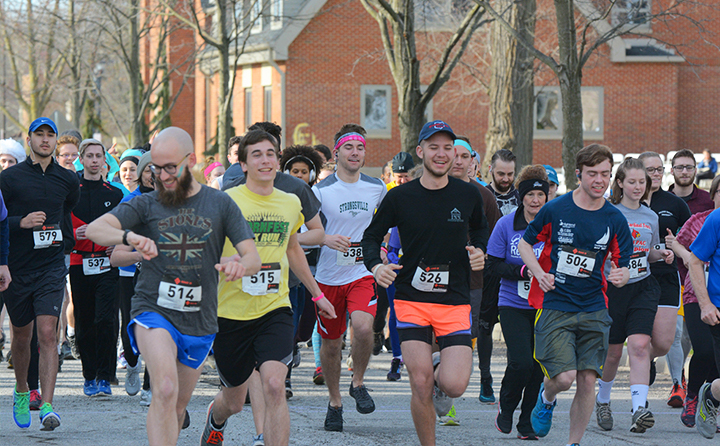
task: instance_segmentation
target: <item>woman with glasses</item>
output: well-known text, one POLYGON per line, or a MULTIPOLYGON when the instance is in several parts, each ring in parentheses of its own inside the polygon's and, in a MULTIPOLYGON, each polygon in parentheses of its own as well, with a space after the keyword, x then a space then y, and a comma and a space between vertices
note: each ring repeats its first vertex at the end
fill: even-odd
POLYGON ((73 171, 77 171, 73 163, 79 156, 79 151, 78 149, 80 142, 77 138, 71 135, 64 135, 58 138, 57 142, 55 155, 58 162, 63 168, 73 171))
MULTIPOLYGON (((680 279, 676 260, 669 264, 661 260, 650 264, 651 273, 660 285, 661 293, 659 301, 652 334, 650 354, 651 361, 650 378, 650 386, 655 381, 655 364, 654 359, 667 354, 673 342, 675 335, 678 309, 680 305, 680 279)), ((645 152, 638 156, 651 180, 651 188, 646 202, 659 218, 659 244, 656 249, 672 249, 672 243, 674 236, 690 217, 691 213, 685 201, 671 193, 662 189, 662 184, 664 169, 662 160, 656 152, 645 152)))

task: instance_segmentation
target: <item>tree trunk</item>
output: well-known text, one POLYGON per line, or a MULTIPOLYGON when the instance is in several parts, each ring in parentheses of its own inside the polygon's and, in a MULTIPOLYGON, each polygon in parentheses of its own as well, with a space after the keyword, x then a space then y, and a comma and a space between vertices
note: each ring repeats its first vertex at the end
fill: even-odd
MULTIPOLYGON (((231 92, 231 86, 230 84, 231 78, 234 82, 234 76, 231 77, 230 71, 230 31, 228 28, 227 14, 229 6, 225 1, 217 1, 217 14, 215 18, 218 21, 214 27, 217 33, 216 38, 221 44, 217 47, 219 55, 220 66, 218 84, 218 118, 216 140, 218 154, 217 159, 224 164, 226 168, 230 165, 227 159, 227 144, 230 137, 230 130, 232 125, 231 92)), ((234 70, 238 69, 235 65, 234 70)), ((234 11, 234 7, 230 10, 234 11)))
POLYGON ((421 129, 424 123, 424 107, 421 106, 420 101, 419 76, 414 82, 410 79, 399 79, 398 87, 398 123, 401 139, 401 149, 412 154, 416 162, 418 161, 417 155, 415 150, 418 144, 418 137, 421 129), (416 89, 410 86, 416 84, 416 89))
MULTIPOLYGON (((487 180, 490 160, 497 151, 504 149, 514 151, 518 159, 517 168, 532 163, 534 86, 533 67, 534 56, 499 23, 494 21, 491 31, 491 51, 492 57, 490 86, 489 91, 490 103, 488 129, 486 136, 486 151, 482 169, 487 180)), ((494 7, 512 27, 530 43, 534 45, 535 14, 536 6, 535 0, 496 0, 494 7)))
POLYGON ((144 86, 142 79, 140 57, 140 41, 138 21, 139 21, 139 0, 131 0, 130 19, 130 50, 129 71, 131 112, 132 120, 130 132, 130 141, 132 148, 146 142, 148 138, 145 120, 145 115, 141 109, 144 86))

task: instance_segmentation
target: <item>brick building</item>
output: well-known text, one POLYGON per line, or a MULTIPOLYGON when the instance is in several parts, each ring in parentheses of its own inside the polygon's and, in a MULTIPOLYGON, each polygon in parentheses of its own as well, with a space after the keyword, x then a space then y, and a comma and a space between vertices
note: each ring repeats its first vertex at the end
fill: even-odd
MULTIPOLYGON (((383 51, 377 25, 358 0, 261 0, 261 9, 244 15, 255 19, 244 53, 240 56, 233 102, 233 125, 239 135, 254 121, 271 120, 283 125, 285 144, 332 144, 332 136, 344 122, 363 123, 370 131, 367 166, 380 166, 400 150, 396 92, 383 51)), ((653 150, 662 153, 682 148, 714 150, 714 143, 720 139, 720 127, 712 124, 720 106, 720 52, 711 43, 720 29, 719 13, 714 8, 692 5, 678 11, 698 19, 705 32, 679 14, 661 21, 638 25, 633 36, 618 37, 602 45, 586 64, 583 75, 584 122, 586 142, 602 142, 621 154, 653 150)), ((480 82, 470 80, 469 70, 461 65, 434 99, 427 117, 449 121, 457 133, 467 135, 480 153, 484 152, 488 98, 480 82)), ((208 50, 202 55, 192 84, 177 103, 171 115, 172 124, 185 128, 193 135, 198 155, 205 151, 214 135, 217 116, 216 76, 213 72, 213 52, 208 50)), ((536 129, 533 146, 534 161, 561 166, 561 115, 557 83, 550 70, 540 68, 536 76, 536 129)), ((654 0, 624 0, 607 21, 595 26, 596 34, 631 15, 631 23, 640 24, 644 13, 656 13, 661 3, 654 0)), ((553 35, 552 1, 539 0, 537 30, 538 44, 551 52, 558 47, 553 35)), ((432 63, 434 36, 443 36, 443 28, 419 27, 418 50, 428 68, 432 63)), ((484 30, 475 34, 472 50, 464 59, 464 66, 481 65, 488 36, 484 30)), ((593 15, 592 2, 578 2, 578 17, 593 15)), ((186 32, 181 39, 191 39, 186 32)), ((435 11, 436 18, 444 15, 435 11)))

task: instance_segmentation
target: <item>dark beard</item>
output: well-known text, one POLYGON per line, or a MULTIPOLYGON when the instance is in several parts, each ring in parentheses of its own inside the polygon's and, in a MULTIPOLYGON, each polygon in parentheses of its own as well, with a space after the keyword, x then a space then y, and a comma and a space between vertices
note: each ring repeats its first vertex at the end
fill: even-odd
POLYGON ((688 178, 685 184, 682 183, 680 179, 676 179, 675 182, 678 186, 683 187, 687 187, 693 184, 695 179, 695 178, 694 174, 691 178, 688 178))
POLYGON ((184 204, 187 200, 188 195, 192 186, 192 177, 187 167, 186 167, 177 182, 176 189, 171 191, 164 188, 163 182, 159 180, 155 182, 156 189, 158 192, 158 199, 161 204, 168 207, 176 207, 184 204))

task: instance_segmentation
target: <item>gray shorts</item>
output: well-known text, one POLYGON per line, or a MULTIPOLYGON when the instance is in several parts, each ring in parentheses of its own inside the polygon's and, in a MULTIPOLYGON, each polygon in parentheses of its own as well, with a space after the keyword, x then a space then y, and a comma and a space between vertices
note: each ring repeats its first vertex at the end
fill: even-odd
POLYGON ((609 333, 612 322, 607 309, 591 312, 583 312, 575 313, 544 309, 538 311, 535 322, 535 344, 534 357, 539 363, 543 372, 548 378, 552 378, 565 371, 593 370, 601 377, 609 343, 609 333))

